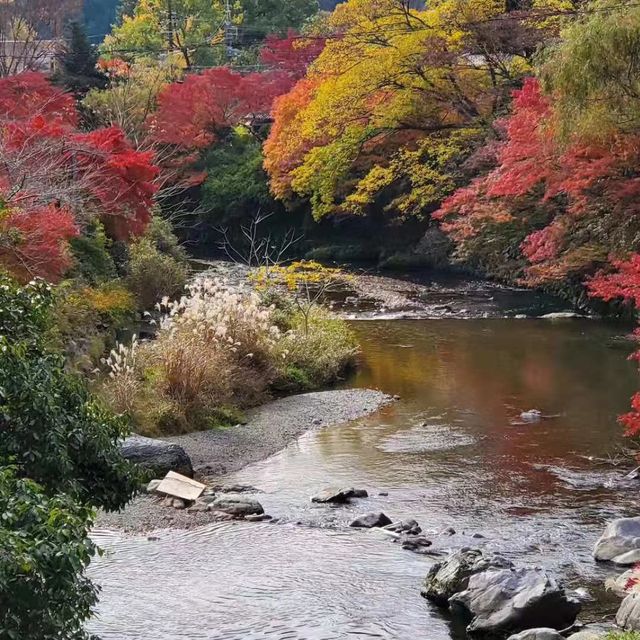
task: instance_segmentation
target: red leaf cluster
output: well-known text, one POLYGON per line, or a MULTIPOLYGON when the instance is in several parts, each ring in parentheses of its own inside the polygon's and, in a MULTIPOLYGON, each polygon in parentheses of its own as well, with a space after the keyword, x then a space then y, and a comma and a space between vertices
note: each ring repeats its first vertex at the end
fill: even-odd
POLYGON ((86 134, 77 128, 78 116, 73 98, 50 84, 41 73, 26 73, 0 80, 0 177, 2 261, 20 277, 44 276, 51 279, 60 277, 69 264, 67 241, 79 232, 79 228, 93 217, 99 217, 113 238, 125 240, 143 232, 150 218, 157 172, 150 154, 134 151, 119 128, 100 129, 86 134))
POLYGON ((285 38, 268 37, 259 58, 266 67, 264 71, 245 74, 223 67, 208 69, 199 74, 188 75, 183 81, 170 84, 158 96, 158 111, 152 118, 152 128, 156 142, 188 149, 203 148, 211 144, 218 138, 221 131, 244 123, 249 125, 255 120, 269 117, 276 98, 288 92, 305 73, 308 66, 320 53, 324 45, 323 39, 301 39, 292 32, 285 38))
POLYGON ((70 258, 67 246, 68 241, 79 234, 78 228, 70 211, 53 205, 48 205, 26 211, 19 209, 13 211, 0 220, 0 234, 3 238, 0 248, 0 261, 17 277, 22 280, 28 280, 37 275, 56 282, 70 265, 70 258))

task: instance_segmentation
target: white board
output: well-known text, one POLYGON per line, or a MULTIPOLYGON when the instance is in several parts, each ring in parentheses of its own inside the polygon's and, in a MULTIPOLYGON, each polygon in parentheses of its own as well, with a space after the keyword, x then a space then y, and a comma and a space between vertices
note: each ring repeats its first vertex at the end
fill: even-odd
POLYGON ((192 479, 172 471, 169 471, 158 487, 156 488, 156 492, 162 493, 189 501, 194 501, 202 494, 207 486, 192 479))

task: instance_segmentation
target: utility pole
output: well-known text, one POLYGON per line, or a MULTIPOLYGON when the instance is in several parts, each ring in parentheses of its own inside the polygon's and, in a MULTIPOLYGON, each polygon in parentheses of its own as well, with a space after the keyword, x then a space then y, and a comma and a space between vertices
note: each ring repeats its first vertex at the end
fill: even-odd
POLYGON ((231 59, 232 55, 232 43, 233 41, 232 26, 231 5, 230 0, 225 0, 224 34, 225 54, 227 59, 231 59))

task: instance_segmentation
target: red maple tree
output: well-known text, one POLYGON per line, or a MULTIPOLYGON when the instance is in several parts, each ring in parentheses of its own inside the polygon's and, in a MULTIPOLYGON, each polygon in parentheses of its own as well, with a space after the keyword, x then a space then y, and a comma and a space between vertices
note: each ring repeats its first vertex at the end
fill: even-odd
POLYGON ((157 172, 150 154, 138 152, 130 146, 121 130, 115 128, 101 129, 86 134, 77 128, 78 115, 71 97, 51 85, 41 73, 26 73, 0 80, 0 195, 2 202, 0 233, 1 255, 4 263, 21 277, 40 275, 53 279, 60 276, 70 262, 65 243, 93 218, 99 217, 112 237, 124 240, 143 232, 150 218, 157 172))

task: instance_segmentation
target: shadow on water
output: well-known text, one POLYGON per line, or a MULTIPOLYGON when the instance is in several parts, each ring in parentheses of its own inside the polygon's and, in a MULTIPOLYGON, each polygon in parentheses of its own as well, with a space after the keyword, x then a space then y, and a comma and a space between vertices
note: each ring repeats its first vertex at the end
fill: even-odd
POLYGON ((623 484, 619 468, 595 463, 594 458, 606 457, 623 443, 616 416, 625 409, 638 380, 634 365, 624 358, 623 329, 592 320, 518 320, 499 318, 352 322, 362 344, 362 367, 347 386, 380 388, 403 399, 372 416, 340 427, 310 431, 278 455, 229 476, 228 480, 258 486, 265 492, 259 496, 267 512, 282 519, 279 524, 223 523, 188 531, 161 531, 157 541, 105 532, 95 534, 108 553, 91 567, 91 575, 104 587, 97 615, 90 628, 105 639, 273 639, 328 640, 348 638, 459 638, 464 633, 419 596, 420 585, 433 559, 404 551, 379 532, 348 529, 349 519, 365 511, 382 510, 394 519, 415 517, 442 552, 468 544, 502 552, 521 564, 545 566, 573 587, 585 587, 600 600, 585 607, 586 620, 610 613, 616 604, 600 587, 610 568, 596 565, 589 554, 606 518, 637 514, 637 489, 623 484), (369 498, 338 509, 310 503, 309 495, 331 484, 363 486, 369 490, 369 498), (534 408, 559 417, 534 424, 513 424, 521 411, 534 408), (457 531, 453 536, 441 534, 449 526, 457 531))

